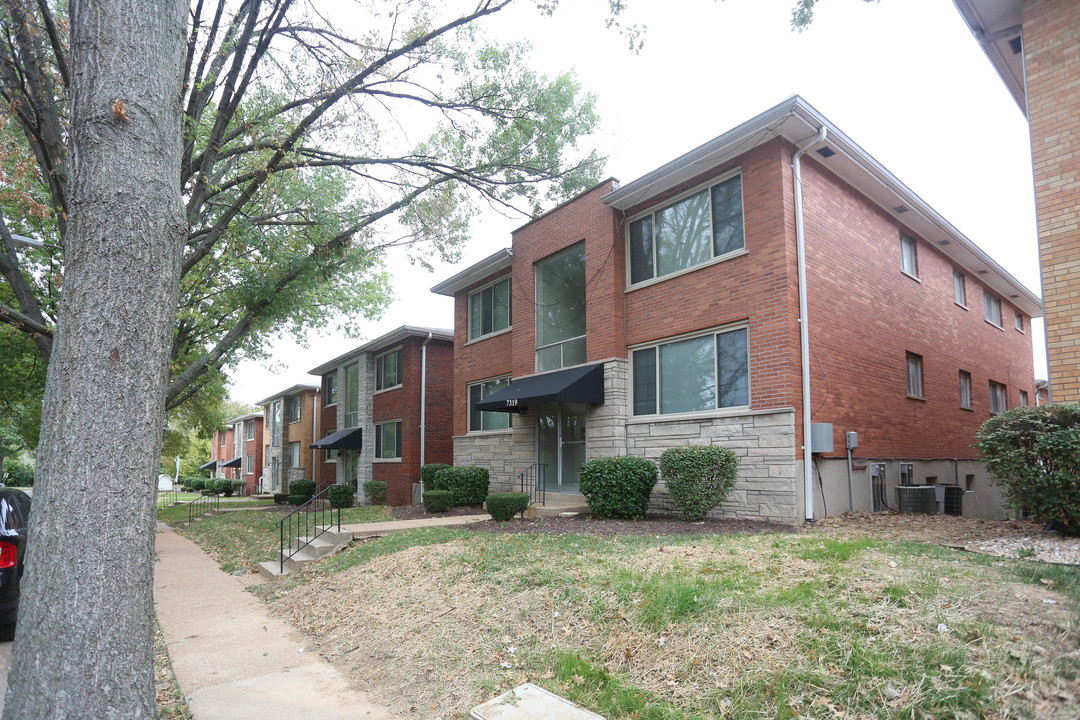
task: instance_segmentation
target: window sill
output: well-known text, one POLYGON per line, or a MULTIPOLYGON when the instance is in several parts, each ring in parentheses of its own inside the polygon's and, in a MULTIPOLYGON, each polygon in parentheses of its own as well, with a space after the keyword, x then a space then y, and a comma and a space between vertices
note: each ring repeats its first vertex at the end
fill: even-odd
POLYGON ((502 335, 512 332, 513 326, 511 325, 504 329, 483 335, 477 337, 469 340, 463 345, 465 347, 502 335))
POLYGON ((901 270, 902 274, 917 282, 922 283, 921 279, 916 275, 910 273, 904 270, 901 270))
POLYGON ((376 464, 389 463, 401 463, 403 458, 375 458, 371 461, 376 464))
POLYGON ((397 385, 381 389, 376 391, 372 393, 372 396, 388 392, 402 388, 404 384, 400 383, 397 385))
POLYGON ((1016 331, 1022 334, 1025 334, 1026 336, 1026 331, 1022 329, 1018 328, 1016 328, 1016 331))
POLYGON ((677 422, 741 416, 752 414, 750 406, 739 406, 737 407, 712 410, 665 414, 641 415, 632 416, 626 420, 627 424, 634 424, 668 422, 677 422))
POLYGON ((965 305, 954 301, 954 304, 959 307, 965 310, 965 311, 969 311, 970 309, 969 307, 965 305))
POLYGON ((466 433, 466 437, 501 435, 513 434, 513 427, 504 429, 488 430, 478 430, 476 431, 470 430, 466 433))
POLYGON ((336 407, 338 403, 336 401, 333 403, 328 403, 323 406, 327 408, 332 407, 336 407))
POLYGON ((1000 325, 996 324, 993 322, 989 320, 985 320, 986 323, 989 324, 999 330, 1003 332, 1004 332, 1004 328, 1000 325))
POLYGON ((749 251, 745 247, 737 250, 718 256, 700 264, 660 276, 641 281, 625 288, 624 293, 628 293, 648 287, 694 272, 740 257, 748 255, 749 251))
POLYGON ((973 408, 969 406, 960 406, 961 411, 974 412, 973 408))
POLYGON ((924 396, 917 396, 908 394, 906 397, 909 399, 924 402, 927 400, 924 396))

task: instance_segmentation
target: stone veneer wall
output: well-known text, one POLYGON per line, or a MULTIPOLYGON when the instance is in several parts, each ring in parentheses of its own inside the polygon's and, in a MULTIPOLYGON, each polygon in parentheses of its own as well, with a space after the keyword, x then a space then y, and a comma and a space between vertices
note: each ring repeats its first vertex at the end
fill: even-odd
MULTIPOLYGON (((799 485, 795 455, 795 413, 792 408, 773 411, 759 411, 744 415, 693 420, 682 419, 669 421, 633 422, 626 426, 628 453, 658 461, 664 449, 689 444, 716 444, 732 449, 739 457, 738 480, 729 500, 709 515, 716 517, 735 517, 791 524, 799 524, 799 485)), ((654 489, 649 508, 661 512, 677 513, 662 481, 654 489)))

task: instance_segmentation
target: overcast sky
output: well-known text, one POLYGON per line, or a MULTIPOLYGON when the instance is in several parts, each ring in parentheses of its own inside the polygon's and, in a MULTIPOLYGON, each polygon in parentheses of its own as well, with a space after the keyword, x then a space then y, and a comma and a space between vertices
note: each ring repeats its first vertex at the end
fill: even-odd
MULTIPOLYGON (((550 75, 572 68, 585 89, 597 95, 601 129, 589 141, 608 157, 607 174, 627 183, 798 93, 1026 286, 1041 295, 1028 127, 1022 114, 949 0, 821 0, 813 26, 802 34, 790 31, 791 0, 630 0, 627 20, 647 26, 645 48, 635 56, 628 52, 626 39, 602 26, 607 0, 565 0, 551 18, 538 18, 532 3, 526 1, 486 23, 488 33, 504 39, 528 39, 534 46, 533 67, 550 75)), ((477 222, 462 261, 455 266, 437 265, 434 274, 408 263, 402 255, 391 256, 396 300, 380 320, 363 324, 365 341, 404 325, 452 328, 452 300, 427 292, 429 287, 511 243, 509 232, 526 221, 492 215, 477 222)), ((308 348, 279 342, 274 365, 246 362, 231 370, 233 400, 252 403, 294 384, 317 382, 306 371, 364 341, 311 333, 308 348)), ((1042 322, 1032 322, 1036 377, 1046 378, 1042 322)))

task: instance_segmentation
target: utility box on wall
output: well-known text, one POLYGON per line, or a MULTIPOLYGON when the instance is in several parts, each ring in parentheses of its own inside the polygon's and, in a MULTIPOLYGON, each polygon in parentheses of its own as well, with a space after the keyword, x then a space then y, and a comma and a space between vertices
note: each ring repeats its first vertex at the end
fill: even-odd
POLYGON ((834 451, 833 436, 833 423, 813 423, 811 426, 811 436, 810 441, 811 453, 830 453, 834 451))

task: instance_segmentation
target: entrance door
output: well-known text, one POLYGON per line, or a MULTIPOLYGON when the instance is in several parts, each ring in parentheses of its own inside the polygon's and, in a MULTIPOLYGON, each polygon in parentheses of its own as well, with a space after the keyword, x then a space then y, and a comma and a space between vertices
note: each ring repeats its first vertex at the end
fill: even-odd
POLYGON ((537 462, 546 464, 546 487, 548 491, 574 493, 579 492, 579 478, 580 468, 586 458, 585 406, 577 404, 549 403, 537 407, 537 462))

